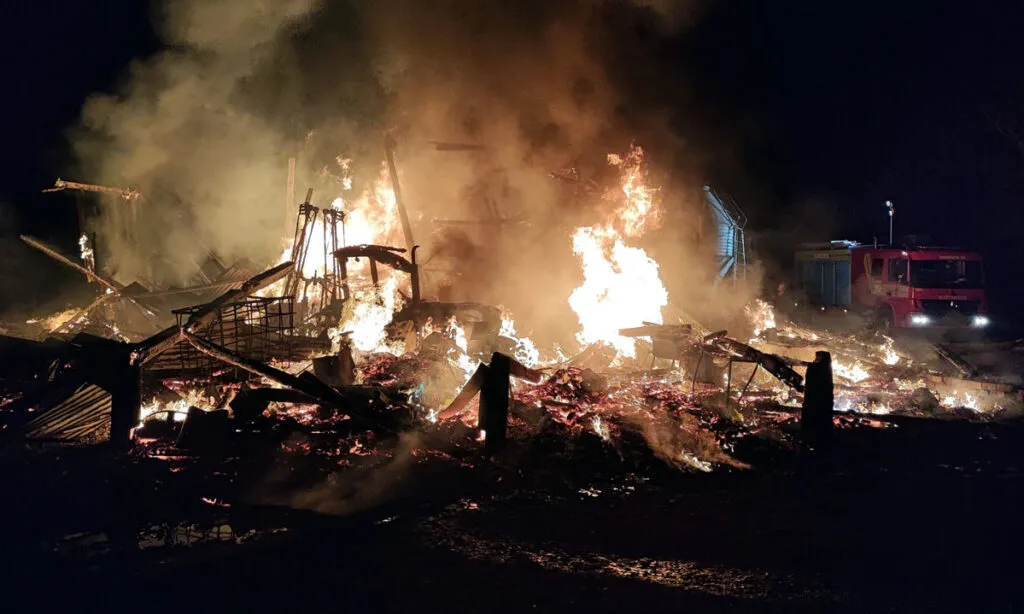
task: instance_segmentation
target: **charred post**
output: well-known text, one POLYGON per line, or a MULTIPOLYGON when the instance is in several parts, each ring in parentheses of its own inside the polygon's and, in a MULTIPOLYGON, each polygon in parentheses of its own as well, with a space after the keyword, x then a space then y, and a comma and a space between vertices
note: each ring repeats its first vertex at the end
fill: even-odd
POLYGON ((111 408, 110 441, 115 447, 122 448, 128 447, 131 442, 131 431, 139 423, 141 400, 141 367, 132 364, 130 352, 118 352, 108 373, 108 378, 105 386, 111 395, 111 408))
POLYGON ((801 416, 801 428, 805 442, 812 446, 822 446, 827 445, 832 436, 834 393, 832 366, 830 353, 826 351, 817 351, 814 362, 808 363, 805 380, 805 390, 801 416))
POLYGON ((485 451, 489 454, 499 453, 506 443, 509 406, 511 368, 511 358, 499 353, 494 353, 491 358, 490 367, 482 386, 480 403, 479 426, 484 432, 485 440, 485 451))

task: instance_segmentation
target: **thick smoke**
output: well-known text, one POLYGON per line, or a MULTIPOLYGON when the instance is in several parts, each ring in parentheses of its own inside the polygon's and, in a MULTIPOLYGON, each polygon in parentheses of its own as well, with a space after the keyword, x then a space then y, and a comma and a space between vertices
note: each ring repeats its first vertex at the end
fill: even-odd
POLYGON ((338 157, 353 158, 357 191, 379 173, 385 131, 397 139, 403 189, 425 265, 424 291, 429 296, 448 286, 451 299, 505 304, 517 314, 521 327, 544 340, 569 338, 577 325, 565 301, 581 277, 569 240, 573 227, 598 222, 607 214, 598 189, 586 192, 585 185, 609 180, 604 154, 624 151, 634 139, 646 148, 662 185, 667 224, 648 240, 674 300, 692 313, 720 314, 724 296, 711 288, 714 270, 699 197, 701 169, 680 161, 701 158, 687 148, 674 110, 684 86, 675 66, 658 58, 659 44, 669 36, 684 36, 698 4, 663 0, 470 1, 360 0, 167 0, 159 16, 167 50, 132 67, 122 91, 89 100, 74 138, 83 176, 94 182, 136 186, 146 195, 138 237, 126 237, 109 222, 103 230, 113 265, 124 282, 141 273, 162 281, 186 281, 211 247, 227 260, 244 257, 266 264, 279 255, 287 224, 284 193, 287 158, 299 158, 298 193, 314 186, 320 205, 328 204, 338 189, 326 173, 338 157), (436 141, 478 145, 473 151, 437 151, 436 141), (552 179, 549 173, 574 168, 580 183, 552 179))

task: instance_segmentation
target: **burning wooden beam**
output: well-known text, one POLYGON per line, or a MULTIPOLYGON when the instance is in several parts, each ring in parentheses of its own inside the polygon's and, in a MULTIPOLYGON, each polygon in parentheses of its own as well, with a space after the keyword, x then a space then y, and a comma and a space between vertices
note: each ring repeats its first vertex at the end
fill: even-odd
POLYGON ((344 409, 348 413, 345 396, 319 381, 314 382, 307 378, 298 377, 260 362, 248 359, 228 349, 201 338, 183 329, 180 336, 198 350, 216 359, 249 372, 271 380, 281 385, 306 394, 339 409, 344 409))
POLYGON ((119 196, 126 200, 135 200, 141 195, 135 188, 120 188, 66 181, 58 178, 55 183, 54 187, 42 190, 43 193, 48 193, 66 190, 83 191, 119 196))
POLYGON ((453 417, 463 410, 466 406, 481 390, 484 382, 488 376, 490 370, 488 366, 484 364, 480 364, 474 373, 459 393, 452 401, 449 405, 438 413, 438 419, 442 421, 453 417))
POLYGON ((486 448, 489 453, 499 452, 505 443, 509 410, 510 377, 514 377, 537 383, 543 376, 543 372, 528 368, 509 356, 495 352, 491 358, 490 365, 481 364, 460 392, 447 407, 438 413, 438 419, 443 421, 452 418, 465 408, 477 394, 481 394, 480 411, 478 418, 478 426, 484 431, 486 448))
POLYGON ((676 338, 687 337, 691 336, 693 331, 692 326, 688 324, 678 325, 669 325, 646 323, 642 326, 623 329, 619 329, 619 334, 626 337, 676 338))
POLYGON ((106 279, 101 275, 91 270, 79 263, 64 255, 35 238, 25 235, 21 235, 20 239, 24 242, 54 259, 70 267, 83 274, 86 278, 103 286, 111 292, 120 294, 124 287, 119 284, 115 281, 106 279))

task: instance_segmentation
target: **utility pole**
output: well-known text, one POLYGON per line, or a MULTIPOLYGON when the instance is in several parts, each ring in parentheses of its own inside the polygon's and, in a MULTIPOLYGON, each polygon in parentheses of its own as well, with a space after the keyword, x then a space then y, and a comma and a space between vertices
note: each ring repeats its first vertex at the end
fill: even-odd
POLYGON ((887 200, 885 203, 888 209, 889 221, 889 246, 891 247, 893 244, 893 224, 894 208, 893 204, 891 200, 887 200))

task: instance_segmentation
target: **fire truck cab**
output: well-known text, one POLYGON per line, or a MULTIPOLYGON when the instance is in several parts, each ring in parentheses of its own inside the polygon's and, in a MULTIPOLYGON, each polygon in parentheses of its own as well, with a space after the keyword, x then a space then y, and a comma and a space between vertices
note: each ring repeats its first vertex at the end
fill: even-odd
POLYGON ((796 255, 797 285, 809 305, 821 308, 838 307, 862 314, 877 326, 888 328, 985 328, 989 323, 981 254, 954 248, 920 247, 897 248, 864 246, 850 241, 832 241, 824 244, 806 244, 796 255))

